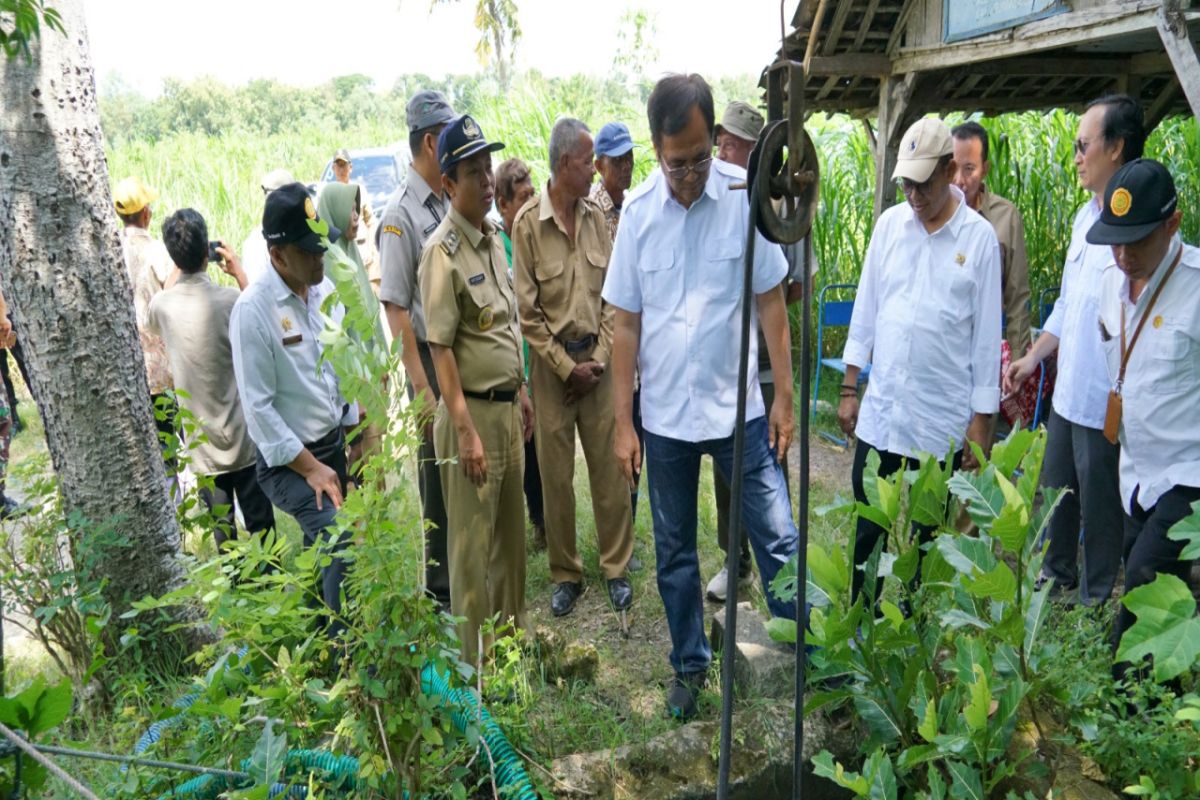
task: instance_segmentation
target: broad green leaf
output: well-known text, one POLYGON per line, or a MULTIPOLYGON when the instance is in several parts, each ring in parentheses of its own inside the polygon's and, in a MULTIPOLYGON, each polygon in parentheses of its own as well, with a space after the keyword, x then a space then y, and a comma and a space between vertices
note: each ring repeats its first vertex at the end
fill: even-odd
POLYGON ((969 701, 963 709, 964 720, 971 731, 976 733, 986 728, 990 709, 991 696, 986 675, 980 665, 975 665, 974 670, 975 680, 970 686, 969 701))
POLYGON ((765 624, 766 631, 771 639, 777 642, 786 643, 795 643, 797 640, 797 625, 796 621, 790 619, 775 617, 771 617, 765 624))
POLYGON ((877 697, 866 695, 856 695, 853 700, 857 712, 868 726, 883 742, 890 743, 899 740, 901 733, 900 725, 889 710, 877 697))
POLYGON ((883 510, 874 506, 861 503, 856 503, 856 512, 859 516, 869 520, 882 527, 885 531, 891 529, 892 525, 892 521, 883 510))
POLYGON ((1000 513, 1005 503, 1003 492, 997 484, 994 466, 990 466, 978 474, 959 471, 948 481, 948 487, 955 496, 966 504, 967 510, 973 522, 981 528, 989 529, 993 521, 1000 513))
POLYGON ((1117 660, 1137 661, 1147 656, 1153 657, 1155 679, 1161 682, 1175 677, 1190 668, 1200 655, 1200 620, 1196 616, 1196 601, 1186 584, 1174 575, 1162 573, 1151 583, 1141 586, 1127 593, 1121 601, 1138 619, 1124 634, 1117 652, 1117 660))
POLYGON ((287 740, 286 733, 274 734, 272 727, 272 721, 268 719, 265 724, 263 732, 255 746, 247 771, 257 786, 273 784, 281 775, 287 748, 287 740))
POLYGON ((933 743, 938 735, 937 724, 937 716, 936 705, 933 699, 929 699, 927 703, 922 721, 918 726, 917 731, 926 742, 933 743))
POLYGON ((960 762, 948 760, 946 764, 947 769, 951 776, 952 781, 950 789, 950 797, 960 800, 985 800, 985 797, 980 776, 977 770, 960 762))
POLYGON ((1048 599, 1052 586, 1048 581, 1042 589, 1034 593, 1029 602, 1025 615, 1024 649, 1027 654, 1034 652, 1034 647, 1037 642, 1043 626, 1049 615, 1050 607, 1048 599))
POLYGON ((1167 533, 1169 539, 1186 542, 1185 547, 1178 558, 1185 560, 1200 558, 1200 500, 1191 505, 1193 513, 1173 525, 1167 533))
POLYGON ((912 519, 915 523, 932 526, 939 526, 944 522, 948 492, 946 475, 933 457, 929 456, 923 459, 910 488, 908 500, 912 519))
POLYGON ((834 762, 832 754, 828 750, 823 750, 812 758, 812 762, 814 774, 832 781, 836 784, 853 792, 860 797, 867 797, 869 790, 869 784, 866 778, 856 773, 847 772, 841 764, 834 762))
POLYGON ((896 560, 893 565, 893 574, 902 582, 906 584, 910 582, 915 577, 920 561, 920 548, 915 544, 910 547, 900 556, 896 560))
POLYGON ((1001 476, 1011 478, 1037 436, 1033 430, 1014 428, 1005 439, 994 444, 989 461, 1001 476))
POLYGON ((904 624, 904 615, 898 606, 890 601, 885 600, 880 603, 881 612, 885 619, 898 631, 904 624))
POLYGON ((942 758, 942 754, 935 745, 930 744, 911 746, 901 752, 896 761, 896 767, 903 773, 910 772, 922 764, 942 758))
POLYGON ((809 581, 814 582, 827 594, 834 595, 844 592, 849 584, 847 569, 847 561, 844 548, 838 547, 831 553, 818 545, 810 543, 807 548, 807 564, 810 572, 809 581))
POLYGON ((877 482, 880 459, 878 452, 873 447, 868 453, 864 466, 863 479, 863 488, 869 505, 880 509, 882 505, 878 492, 877 482))
POLYGON ((965 580, 965 587, 972 596, 993 599, 1001 602, 1008 603, 1014 601, 1016 590, 1016 579, 1011 570, 1005 562, 999 561, 993 569, 974 578, 965 580))
POLYGON ((990 629, 990 625, 978 617, 970 614, 960 609, 952 609, 943 613, 940 618, 943 625, 952 629, 956 629, 968 626, 972 626, 984 630, 990 629))
POLYGON ((39 695, 34 711, 28 725, 27 732, 31 738, 39 734, 54 728, 66 719, 72 709, 72 687, 69 679, 65 679, 56 686, 48 688, 39 695))
POLYGON ((1005 551, 1014 554, 1022 554, 1028 533, 1030 519, 1028 508, 1022 499, 1015 504, 1006 504, 1000 514, 994 522, 989 532, 993 537, 1000 541, 1005 551))
MULTIPOLYGON (((900 496, 901 492, 899 486, 902 476, 898 475, 893 478, 876 477, 877 493, 879 500, 878 508, 883 512, 890 521, 897 519, 900 513, 900 496)), ((887 527, 891 527, 890 523, 887 527)))
POLYGON ((960 573, 969 577, 982 573, 990 572, 996 564, 996 559, 989 544, 975 537, 955 534, 942 534, 936 538, 936 548, 946 561, 960 573))
POLYGON ((867 761, 865 769, 869 776, 869 800, 897 800, 897 784, 893 765, 886 750, 880 748, 875 751, 867 761))
POLYGON ((940 771, 931 769, 928 773, 928 789, 927 800, 946 800, 947 796, 945 783, 940 771))

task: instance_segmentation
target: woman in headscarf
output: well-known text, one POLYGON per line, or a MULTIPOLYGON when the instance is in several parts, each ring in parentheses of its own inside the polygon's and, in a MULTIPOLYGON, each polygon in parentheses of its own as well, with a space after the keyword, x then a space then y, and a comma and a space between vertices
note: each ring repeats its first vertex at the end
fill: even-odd
MULTIPOLYGON (((354 278, 359 300, 375 324, 369 343, 372 347, 387 348, 381 320, 379 302, 373 290, 356 242, 361 212, 361 190, 358 185, 333 182, 323 186, 318 202, 318 214, 321 219, 327 220, 341 231, 341 237, 332 242, 324 257, 326 275, 331 277, 338 262, 350 262, 354 267, 354 278)), ((360 483, 362 461, 378 450, 386 420, 370 420, 365 430, 349 442, 350 470, 356 483, 360 483)), ((357 337, 359 334, 352 330, 349 335, 357 337)))

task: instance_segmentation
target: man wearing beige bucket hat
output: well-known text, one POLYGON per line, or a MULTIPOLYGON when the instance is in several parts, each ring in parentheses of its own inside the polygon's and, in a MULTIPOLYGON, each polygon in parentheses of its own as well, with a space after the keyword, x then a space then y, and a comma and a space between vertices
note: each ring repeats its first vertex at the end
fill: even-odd
MULTIPOLYGON (((999 244, 992 225, 966 204, 964 194, 953 183, 956 172, 951 131, 940 119, 928 118, 914 123, 903 136, 893 177, 908 201, 886 210, 878 220, 866 254, 844 354, 846 369, 838 415, 844 432, 858 437, 852 476, 855 498, 865 504, 864 471, 870 451, 878 453, 880 477, 917 466, 919 454, 949 455, 955 466, 973 467, 975 460, 967 441, 986 449, 992 419, 1000 404, 1001 272, 999 244), (857 386, 859 372, 870 364, 870 379, 860 407, 857 386)), ((858 519, 853 561, 857 567, 868 560, 884 530, 867 518, 858 519)), ((858 568, 853 573, 852 595, 862 590, 865 575, 858 568)), ((932 535, 932 528, 914 525, 914 533, 922 540, 932 535)))

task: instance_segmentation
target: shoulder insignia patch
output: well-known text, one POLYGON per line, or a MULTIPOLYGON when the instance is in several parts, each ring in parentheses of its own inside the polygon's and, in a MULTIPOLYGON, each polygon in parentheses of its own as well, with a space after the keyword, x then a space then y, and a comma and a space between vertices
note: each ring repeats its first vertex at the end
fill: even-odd
POLYGON ((460 238, 457 230, 451 229, 446 234, 440 243, 442 250, 448 255, 453 255, 458 249, 460 242, 460 238))
POLYGON ((382 232, 394 234, 399 237, 399 236, 403 236, 403 231, 399 227, 392 225, 385 225, 382 232))
POLYGON ((483 283, 485 279, 485 275, 483 273, 479 273, 479 274, 471 276, 468 280, 469 284, 473 286, 479 285, 483 283))

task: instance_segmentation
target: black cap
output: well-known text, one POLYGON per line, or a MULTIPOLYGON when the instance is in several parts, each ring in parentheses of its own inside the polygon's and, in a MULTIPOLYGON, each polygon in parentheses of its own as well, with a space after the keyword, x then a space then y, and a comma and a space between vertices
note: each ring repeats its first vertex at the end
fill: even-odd
POLYGON ((1177 207, 1178 197, 1174 181, 1168 170, 1159 162, 1148 159, 1138 159, 1125 164, 1110 180, 1105 190, 1100 218, 1087 232, 1086 241, 1091 244, 1109 245, 1134 243, 1143 240, 1173 214, 1177 207))
POLYGON ((341 231, 331 224, 318 218, 315 205, 303 183, 293 182, 271 191, 266 197, 262 221, 262 234, 268 245, 294 244, 310 253, 324 253, 326 248, 321 243, 322 234, 326 236, 331 243, 341 237, 341 231))
POLYGON ((437 150, 440 169, 444 174, 452 165, 481 152, 493 152, 503 149, 505 145, 497 142, 491 143, 487 142, 475 120, 469 115, 461 115, 450 120, 439 135, 437 150))

